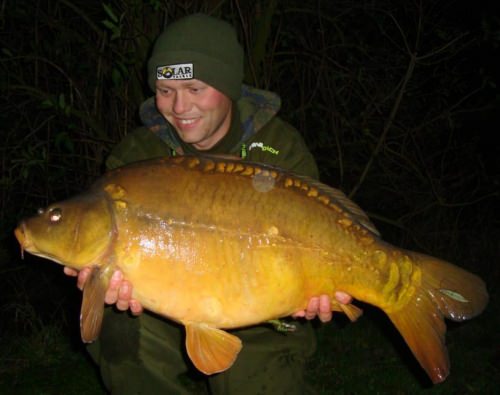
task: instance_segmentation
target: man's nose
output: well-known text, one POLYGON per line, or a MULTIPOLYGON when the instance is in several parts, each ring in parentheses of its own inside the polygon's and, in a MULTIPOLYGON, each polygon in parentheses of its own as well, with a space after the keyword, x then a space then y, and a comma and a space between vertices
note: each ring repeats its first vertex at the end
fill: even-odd
POLYGON ((189 111, 190 104, 188 95, 184 92, 180 91, 177 91, 175 95, 174 104, 174 105, 173 109, 176 114, 181 114, 185 112, 189 111))

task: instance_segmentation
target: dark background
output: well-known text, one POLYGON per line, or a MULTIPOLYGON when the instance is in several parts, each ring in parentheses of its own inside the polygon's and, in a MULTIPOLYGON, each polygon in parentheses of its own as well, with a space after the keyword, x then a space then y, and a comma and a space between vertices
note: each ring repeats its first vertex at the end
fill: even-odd
POLYGON ((453 371, 446 383, 431 389, 401 342, 390 340, 396 334, 385 318, 368 307, 362 322, 347 326, 341 317, 319 328, 320 350, 311 364, 309 376, 323 393, 398 393, 492 393, 498 388, 500 353, 498 289, 499 273, 499 100, 498 96, 500 21, 494 1, 377 0, 203 1, 113 1, 2 1, 0 9, 0 384, 19 393, 103 393, 97 377, 78 340, 79 291, 56 264, 31 257, 20 260, 19 249, 11 233, 18 220, 48 203, 82 191, 103 171, 103 162, 113 145, 139 124, 137 108, 149 96, 144 67, 154 38, 171 20, 201 10, 233 22, 247 53, 246 83, 280 93, 283 103, 281 116, 299 129, 317 159, 323 181, 344 191, 367 211, 386 239, 394 244, 444 258, 480 275, 487 283, 492 301, 484 314, 468 323, 449 325, 448 341, 453 371))

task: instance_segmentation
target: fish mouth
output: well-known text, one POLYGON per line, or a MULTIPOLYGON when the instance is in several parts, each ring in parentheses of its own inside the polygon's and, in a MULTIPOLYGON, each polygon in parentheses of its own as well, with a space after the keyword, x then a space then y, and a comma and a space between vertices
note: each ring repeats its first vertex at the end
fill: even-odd
POLYGON ((20 245, 21 251, 21 258, 24 259, 24 252, 26 251, 33 255, 55 261, 57 263, 63 264, 59 258, 51 254, 42 252, 35 244, 32 237, 31 238, 26 225, 23 220, 14 231, 15 236, 18 241, 20 245))
POLYGON ((33 252, 31 251, 35 250, 33 243, 30 240, 27 234, 26 227, 24 222, 22 222, 14 231, 15 236, 19 243, 21 248, 21 257, 24 258, 24 251, 33 252))

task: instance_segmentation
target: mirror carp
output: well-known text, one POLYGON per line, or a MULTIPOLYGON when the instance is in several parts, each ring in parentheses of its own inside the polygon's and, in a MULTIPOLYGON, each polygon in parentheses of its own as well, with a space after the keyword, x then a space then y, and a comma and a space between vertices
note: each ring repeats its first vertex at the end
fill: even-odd
POLYGON ((194 365, 207 375, 227 370, 233 364, 242 346, 241 340, 226 330, 250 326, 285 317, 305 308, 310 297, 325 294, 332 296, 332 310, 343 311, 353 321, 362 313, 354 304, 342 305, 335 301, 334 294, 337 290, 347 292, 356 299, 382 309, 399 331, 421 365, 435 384, 444 380, 449 372, 449 360, 445 343, 445 318, 457 321, 469 319, 482 312, 489 300, 485 285, 479 277, 440 259, 395 247, 384 241, 365 213, 340 191, 314 180, 268 166, 236 160, 193 156, 181 156, 139 162, 107 172, 85 193, 52 205, 20 223, 15 234, 23 250, 78 270, 92 266, 92 275, 84 287, 81 318, 82 341, 91 342, 99 336, 104 306, 104 297, 111 274, 118 268, 133 285, 133 295, 145 308, 185 326, 187 352, 194 365))

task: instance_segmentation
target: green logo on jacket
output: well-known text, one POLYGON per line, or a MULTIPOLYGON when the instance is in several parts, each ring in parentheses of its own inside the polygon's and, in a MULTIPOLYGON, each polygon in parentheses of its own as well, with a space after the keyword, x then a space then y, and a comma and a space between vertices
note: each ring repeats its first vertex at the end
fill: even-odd
POLYGON ((279 150, 277 150, 274 148, 273 147, 264 145, 263 142, 252 142, 248 149, 250 151, 255 148, 259 148, 264 152, 268 152, 274 155, 278 155, 279 154, 279 150))

